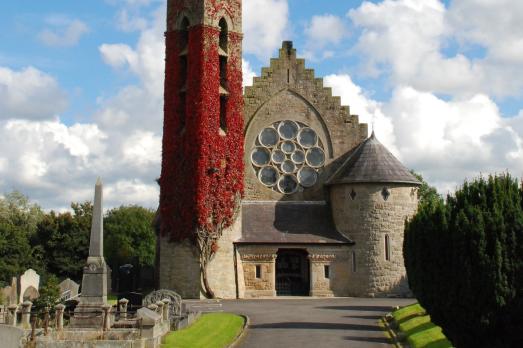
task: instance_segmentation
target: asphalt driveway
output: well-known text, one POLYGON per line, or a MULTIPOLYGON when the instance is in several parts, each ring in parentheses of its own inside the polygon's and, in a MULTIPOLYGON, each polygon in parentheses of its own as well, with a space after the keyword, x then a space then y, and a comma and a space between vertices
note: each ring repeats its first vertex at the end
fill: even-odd
POLYGON ((385 314, 394 306, 414 303, 413 299, 373 299, 351 298, 315 299, 309 298, 280 298, 263 300, 225 300, 221 301, 223 311, 247 315, 250 320, 250 326, 239 347, 244 348, 264 348, 295 347, 299 348, 318 347, 388 347, 387 339, 378 324, 378 319, 385 314))

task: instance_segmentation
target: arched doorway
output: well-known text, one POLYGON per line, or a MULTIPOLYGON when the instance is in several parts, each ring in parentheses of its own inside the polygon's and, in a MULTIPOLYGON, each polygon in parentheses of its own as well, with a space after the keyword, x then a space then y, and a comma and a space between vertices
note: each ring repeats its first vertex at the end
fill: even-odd
POLYGON ((307 250, 298 249, 279 249, 277 253, 276 264, 276 292, 278 296, 308 296, 310 289, 310 269, 307 250))

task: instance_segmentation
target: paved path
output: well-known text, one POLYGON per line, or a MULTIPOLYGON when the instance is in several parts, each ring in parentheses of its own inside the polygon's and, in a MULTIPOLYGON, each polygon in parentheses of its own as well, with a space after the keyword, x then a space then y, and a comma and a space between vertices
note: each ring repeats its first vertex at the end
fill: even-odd
POLYGON ((276 348, 283 347, 288 348, 349 347, 353 348, 362 347, 389 347, 383 332, 378 325, 377 320, 389 311, 393 306, 411 304, 414 300, 402 299, 372 299, 350 298, 317 299, 307 298, 278 298, 280 299, 254 300, 222 300, 222 310, 247 315, 250 319, 250 326, 246 335, 239 346, 241 348, 276 348))

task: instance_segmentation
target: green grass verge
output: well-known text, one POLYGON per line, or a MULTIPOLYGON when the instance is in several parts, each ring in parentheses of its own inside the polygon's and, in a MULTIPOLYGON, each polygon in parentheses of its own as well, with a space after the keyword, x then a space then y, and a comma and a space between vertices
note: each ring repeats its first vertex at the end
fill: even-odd
POLYGON ((222 348, 231 344, 240 333, 244 325, 244 318, 238 315, 227 313, 210 313, 201 316, 194 324, 187 328, 182 330, 169 333, 166 337, 165 342, 161 348, 197 348, 201 347, 210 348, 222 348))
POLYGON ((418 304, 420 303, 414 303, 416 304, 409 305, 401 308, 393 312, 392 314, 397 323, 400 323, 414 316, 417 316, 425 314, 425 309, 418 304))
POLYGON ((431 322, 430 316, 425 314, 425 310, 418 304, 415 304, 401 308, 391 313, 398 324, 399 331, 405 334, 406 339, 409 345, 413 348, 449 348, 453 347, 452 344, 444 335, 441 328, 431 322))
POLYGON ((113 305, 117 304, 117 296, 115 295, 109 294, 111 295, 107 295, 108 304, 113 305))

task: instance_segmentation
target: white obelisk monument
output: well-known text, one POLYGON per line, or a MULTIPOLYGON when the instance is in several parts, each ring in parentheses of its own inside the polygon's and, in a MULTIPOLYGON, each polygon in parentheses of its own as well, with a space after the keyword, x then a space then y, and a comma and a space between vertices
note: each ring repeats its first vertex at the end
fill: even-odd
POLYGON ((71 325, 79 327, 97 326, 100 316, 97 314, 102 312, 102 306, 107 304, 107 267, 103 255, 103 186, 99 177, 95 186, 95 192, 92 219, 89 254, 86 265, 83 270, 83 276, 81 290, 81 294, 79 297, 79 303, 75 310, 74 318, 72 318, 71 325))

